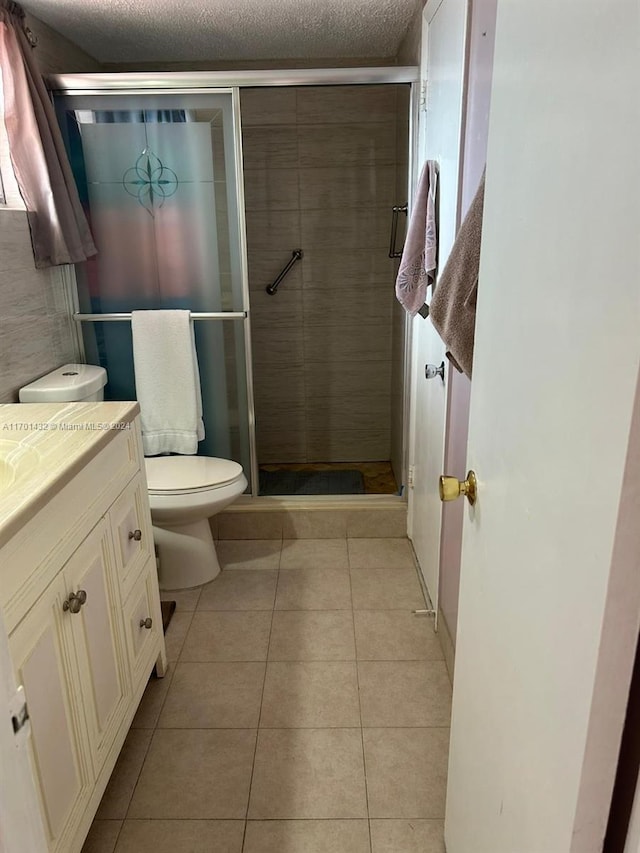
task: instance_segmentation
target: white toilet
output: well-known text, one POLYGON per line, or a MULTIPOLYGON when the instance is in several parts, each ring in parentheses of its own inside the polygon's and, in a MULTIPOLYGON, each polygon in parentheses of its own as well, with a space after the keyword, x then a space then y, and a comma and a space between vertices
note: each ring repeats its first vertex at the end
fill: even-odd
MULTIPOLYGON (((240 496, 247 487, 247 481, 240 464, 230 460, 198 456, 160 456, 145 458, 151 512, 159 558, 159 586, 165 590, 192 588, 206 583, 216 578, 220 568, 208 519, 240 496)), ((86 402, 102 400, 107 378, 105 368, 84 364, 67 364, 20 389, 19 402, 86 402)))

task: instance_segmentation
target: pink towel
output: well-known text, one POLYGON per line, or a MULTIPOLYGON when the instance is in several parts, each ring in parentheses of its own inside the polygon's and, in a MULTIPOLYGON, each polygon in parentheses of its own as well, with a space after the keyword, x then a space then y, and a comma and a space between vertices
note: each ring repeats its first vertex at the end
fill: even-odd
POLYGON ((421 172, 405 243, 396 281, 395 293, 398 300, 413 318, 425 304, 427 287, 435 281, 437 261, 436 195, 438 178, 438 167, 435 161, 427 160, 421 172))
POLYGON ((447 347, 447 356, 457 369, 471 378, 473 357, 477 292, 480 260, 484 198, 484 172, 478 188, 456 237, 447 261, 440 275, 430 305, 430 320, 447 347))

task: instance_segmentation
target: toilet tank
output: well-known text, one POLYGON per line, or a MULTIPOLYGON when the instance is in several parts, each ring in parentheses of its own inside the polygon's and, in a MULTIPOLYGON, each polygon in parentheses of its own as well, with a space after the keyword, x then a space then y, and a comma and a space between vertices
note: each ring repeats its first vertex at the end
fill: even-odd
POLYGON ((23 403, 36 402, 40 403, 53 402, 82 402, 101 401, 104 397, 104 387, 107 381, 107 375, 105 369, 99 366, 74 363, 62 365, 63 366, 45 375, 19 390, 19 401, 23 403))

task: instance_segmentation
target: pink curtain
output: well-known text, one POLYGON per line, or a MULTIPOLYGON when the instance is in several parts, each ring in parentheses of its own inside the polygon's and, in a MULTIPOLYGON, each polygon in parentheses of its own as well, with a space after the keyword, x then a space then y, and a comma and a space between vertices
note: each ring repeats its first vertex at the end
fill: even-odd
POLYGON ((4 119, 8 136, 11 160, 19 188, 27 209, 36 266, 40 268, 83 261, 97 253, 85 215, 81 205, 53 108, 24 31, 24 11, 10 0, 0 0, 0 64, 4 101, 4 119))

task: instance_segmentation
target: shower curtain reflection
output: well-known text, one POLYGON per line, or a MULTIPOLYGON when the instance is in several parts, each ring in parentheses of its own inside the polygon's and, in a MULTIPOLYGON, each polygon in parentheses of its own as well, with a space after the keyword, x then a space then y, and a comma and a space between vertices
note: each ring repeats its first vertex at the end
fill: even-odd
MULTIPOLYGON (((241 265, 239 255, 231 96, 117 96, 99 99, 66 97, 57 109, 77 181, 99 251, 97 257, 77 268, 80 308, 87 313, 111 313, 145 309, 183 309, 212 312, 243 309, 241 265), (192 101, 178 109, 179 101, 192 101)), ((199 453, 237 459, 246 470, 250 470, 244 351, 240 329, 232 322, 196 323, 196 342, 201 371, 206 438, 200 445, 199 453)), ((107 396, 113 399, 135 399, 130 323, 103 322, 84 326, 88 360, 95 358, 108 369, 107 396)))

